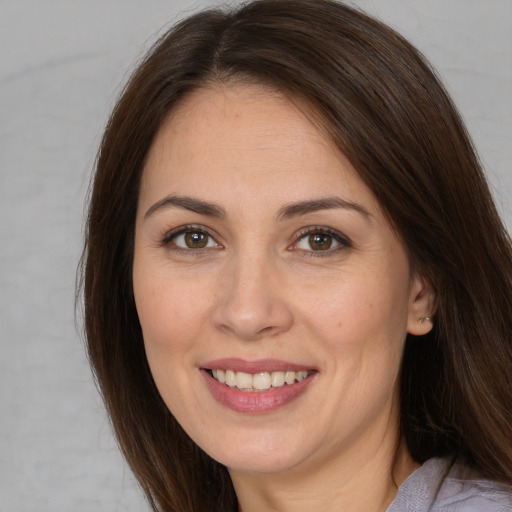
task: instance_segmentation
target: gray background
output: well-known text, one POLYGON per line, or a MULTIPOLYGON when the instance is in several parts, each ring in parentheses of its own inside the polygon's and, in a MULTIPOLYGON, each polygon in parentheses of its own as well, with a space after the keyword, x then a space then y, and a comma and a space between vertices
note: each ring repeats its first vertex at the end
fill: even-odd
MULTIPOLYGON (((102 512, 147 510, 134 479, 119 454, 87 365, 82 343, 73 319, 75 270, 80 253, 84 203, 95 153, 106 117, 130 69, 164 26, 209 2, 191 4, 181 0, 87 0, 0 0, 0 511, 102 512)), ((417 45, 436 66, 462 112, 483 161, 497 201, 509 228, 512 224, 512 175, 510 171, 512 120, 512 0, 363 0, 352 2, 383 18, 417 45)))

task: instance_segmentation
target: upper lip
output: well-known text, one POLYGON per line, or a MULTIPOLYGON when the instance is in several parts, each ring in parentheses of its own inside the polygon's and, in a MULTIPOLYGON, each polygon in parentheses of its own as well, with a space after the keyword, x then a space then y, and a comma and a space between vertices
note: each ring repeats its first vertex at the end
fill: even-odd
POLYGON ((202 368, 210 370, 215 369, 227 369, 239 372, 252 373, 250 374, 280 371, 290 371, 313 370, 315 369, 307 365, 288 362, 283 360, 271 359, 246 360, 238 358, 222 358, 207 362, 201 365, 202 368))

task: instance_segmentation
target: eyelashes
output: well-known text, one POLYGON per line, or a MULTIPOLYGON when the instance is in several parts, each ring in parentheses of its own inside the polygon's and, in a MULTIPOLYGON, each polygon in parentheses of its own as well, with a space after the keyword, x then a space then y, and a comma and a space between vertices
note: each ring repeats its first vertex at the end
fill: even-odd
MULTIPOLYGON (((305 256, 318 257, 323 257, 332 255, 344 249, 352 247, 351 241, 344 235, 338 231, 324 226, 311 226, 300 230, 294 237, 295 241, 287 248, 291 252, 302 252, 305 256)), ((191 255, 204 255, 208 251, 224 249, 223 245, 217 241, 216 236, 206 226, 194 225, 188 225, 177 228, 166 233, 161 241, 161 245, 174 252, 187 253, 191 255)))
POLYGON ((324 226, 316 226, 303 229, 297 235, 297 241, 291 246, 289 250, 296 251, 305 251, 308 255, 318 257, 326 256, 344 249, 352 247, 352 243, 348 238, 338 231, 324 226))
POLYGON ((202 253, 206 250, 217 249, 221 249, 224 247, 217 242, 212 234, 207 228, 202 226, 188 225, 173 230, 167 233, 161 241, 161 245, 166 247, 170 250, 178 252, 195 253, 202 253))

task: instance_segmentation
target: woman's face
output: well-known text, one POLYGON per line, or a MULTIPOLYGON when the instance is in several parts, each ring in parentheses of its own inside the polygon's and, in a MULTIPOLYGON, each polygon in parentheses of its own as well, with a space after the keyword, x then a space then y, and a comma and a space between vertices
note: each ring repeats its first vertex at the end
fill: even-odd
POLYGON ((234 471, 277 472, 306 468, 347 457, 369 458, 397 440, 399 411, 398 372, 407 331, 420 335, 429 329, 420 319, 428 314, 430 294, 421 279, 412 276, 405 248, 385 218, 374 196, 357 176, 353 168, 290 99, 259 86, 220 86, 196 91, 181 102, 161 128, 151 148, 143 174, 137 214, 133 273, 135 298, 149 364, 157 386, 167 406, 191 438, 210 455, 234 471))

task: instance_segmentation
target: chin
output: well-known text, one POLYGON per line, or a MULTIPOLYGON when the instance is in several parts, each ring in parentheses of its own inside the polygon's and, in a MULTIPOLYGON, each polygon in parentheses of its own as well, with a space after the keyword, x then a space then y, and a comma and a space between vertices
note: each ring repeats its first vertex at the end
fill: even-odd
POLYGON ((225 455, 215 459, 227 467, 230 472, 264 474, 282 474, 290 471, 300 465, 300 458, 295 455, 287 453, 270 452, 260 452, 252 454, 241 454, 225 455))
POLYGON ((274 428, 267 432, 263 429, 245 429, 240 426, 228 428, 232 434, 223 434, 221 429, 215 429, 219 436, 215 439, 194 439, 199 446, 213 459, 227 467, 230 471, 267 474, 276 473, 285 473, 300 465, 309 457, 314 448, 308 443, 312 440, 304 439, 300 436, 290 439, 290 425, 284 433, 281 429, 274 428), (233 434, 233 429, 236 429, 236 434, 233 434))

